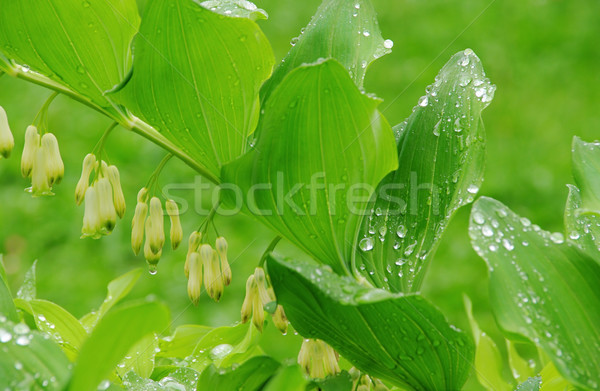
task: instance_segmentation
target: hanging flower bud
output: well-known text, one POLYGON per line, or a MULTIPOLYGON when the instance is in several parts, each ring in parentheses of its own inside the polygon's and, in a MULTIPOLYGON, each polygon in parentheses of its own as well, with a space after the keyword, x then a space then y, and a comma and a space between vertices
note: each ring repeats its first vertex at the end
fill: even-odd
POLYGON ((137 195, 137 202, 140 203, 142 202, 145 203, 147 202, 148 193, 148 189, 144 187, 140 189, 137 195))
POLYGON ((256 284, 254 274, 251 274, 247 280, 246 285, 246 292, 241 311, 241 319, 242 323, 246 323, 250 318, 252 314, 252 308, 255 295, 256 297, 257 291, 256 284))
POLYGON ((159 261, 162 254, 162 249, 160 249, 156 252, 154 252, 151 245, 150 234, 153 230, 153 223, 150 217, 146 221, 145 229, 146 231, 146 240, 144 246, 144 256, 148 264, 149 268, 151 274, 155 274, 157 269, 157 265, 159 261))
POLYGON ((204 283, 208 294, 214 301, 218 302, 223 292, 223 283, 219 268, 218 256, 209 244, 203 244, 200 248, 200 255, 204 268, 204 283))
POLYGON ((146 231, 147 241, 149 241, 149 245, 152 250, 152 252, 157 253, 163 249, 165 239, 164 232, 164 223, 162 205, 160 199, 157 197, 152 197, 150 201, 150 212, 149 219, 151 222, 151 227, 150 231, 146 226, 146 231))
POLYGON ((121 185, 120 180, 120 175, 118 169, 115 165, 112 165, 107 168, 107 176, 110 182, 113 192, 113 200, 115 209, 117 214, 119 218, 123 218, 126 210, 126 204, 125 199, 121 185))
POLYGON ((146 218, 148 210, 148 205, 142 202, 138 202, 135 209, 134 216, 132 220, 132 226, 131 243, 133 251, 135 255, 139 254, 143 241, 144 235, 144 231, 146 218))
POLYGON ((100 232, 101 220, 100 221, 99 204, 98 195, 95 186, 92 186, 87 188, 85 195, 85 209, 83 221, 82 234, 81 238, 90 237, 96 239, 101 236, 100 232))
POLYGON ((288 323, 287 317, 286 317, 282 306, 281 305, 277 305, 276 309, 272 316, 273 322, 277 329, 284 335, 287 333, 288 323))
POLYGON ((21 164, 21 173, 24 178, 30 177, 33 169, 35 158, 36 152, 39 147, 40 143, 40 137, 36 127, 32 125, 27 127, 25 134, 25 140, 24 147, 22 155, 21 164))
POLYGON ((46 168, 46 155, 45 150, 41 148, 37 148, 35 152, 34 162, 32 172, 32 186, 25 190, 31 193, 34 197, 50 195, 53 195, 49 181, 46 168))
POLYGON ((253 314, 252 315, 252 321, 255 327, 262 333, 265 318, 263 304, 259 294, 255 294, 253 298, 252 307, 253 314))
MULTIPOLYGON (((82 168, 82 172, 79 180, 77 184, 75 192, 75 196, 76 204, 80 205, 84 198, 89 184, 89 177, 96 164, 96 159, 95 155, 90 153, 86 155, 83 161, 82 168)), ((23 162, 25 159, 23 157, 23 162)), ((25 150, 24 155, 25 157, 25 150)))
POLYGON ((194 305, 197 305, 201 293, 202 279, 202 263, 200 255, 196 252, 193 252, 190 257, 189 264, 189 274, 188 285, 187 289, 189 298, 190 298, 194 305))
POLYGON ((231 283, 232 275, 230 266, 228 262, 227 256, 227 252, 228 246, 226 239, 223 237, 218 237, 216 240, 215 247, 219 257, 220 261, 221 272, 223 280, 224 285, 227 286, 231 283))
POLYGON ((258 288, 258 294, 260 298, 261 302, 263 306, 275 300, 274 298, 270 296, 267 290, 266 283, 266 279, 264 269, 257 267, 254 274, 258 288))
POLYGON ((337 353, 331 347, 321 340, 312 340, 306 339, 303 343, 298 356, 298 363, 304 368, 311 378, 324 378, 328 376, 334 375, 340 372, 337 353))
POLYGON ((171 228, 170 229, 170 240, 173 250, 177 249, 181 242, 183 238, 183 232, 180 220, 179 214, 179 210, 177 204, 172 200, 170 199, 166 201, 165 205, 168 216, 169 214, 171 228))
POLYGON ((5 158, 9 158, 14 147, 14 138, 10 129, 8 121, 6 112, 2 106, 0 106, 0 156, 5 158))
POLYGON ((188 241, 188 250, 185 263, 184 270, 185 276, 189 278, 189 264, 192 254, 197 252, 200 245, 202 236, 200 232, 195 231, 190 234, 188 241))
POLYGON ((109 234, 114 228, 116 224, 117 216, 113 201, 112 188, 108 179, 106 178, 100 178, 95 185, 97 189, 99 203, 101 226, 104 233, 109 234))
POLYGON ((45 151, 46 160, 45 164, 50 185, 57 184, 61 181, 64 175, 64 164, 61 157, 57 139, 52 133, 45 133, 41 139, 41 148, 45 151))

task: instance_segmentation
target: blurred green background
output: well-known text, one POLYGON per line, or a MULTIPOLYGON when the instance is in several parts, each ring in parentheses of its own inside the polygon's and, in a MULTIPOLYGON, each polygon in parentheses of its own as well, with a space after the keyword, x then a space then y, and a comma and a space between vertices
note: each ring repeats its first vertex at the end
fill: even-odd
MULTIPOLYGON (((495 197, 548 230, 562 231, 562 213, 567 192, 565 184, 572 181, 570 171, 570 143, 575 134, 590 142, 597 137, 600 126, 600 2, 579 0, 374 0, 383 36, 395 42, 393 53, 371 64, 364 88, 384 99, 381 109, 393 125, 405 119, 439 69, 454 52, 470 47, 478 54, 497 89, 494 101, 484 113, 488 142, 485 182, 479 194, 495 197)), ((107 148, 111 162, 119 166, 129 210, 112 235, 97 241, 79 239, 83 209, 74 205, 73 194, 83 157, 92 149, 110 121, 91 110, 60 95, 51 106, 49 118, 50 128, 58 137, 67 173, 54 197, 34 199, 22 190, 30 185, 20 176, 19 161, 24 131, 51 92, 5 75, 0 80, 0 104, 6 109, 17 144, 13 158, 0 161, 0 245, 11 284, 16 289, 33 260, 38 259, 38 297, 57 302, 78 317, 98 306, 104 297, 106 282, 135 267, 146 267, 142 257, 134 257, 129 246, 130 223, 137 191, 145 182, 165 153, 141 138, 122 129, 111 134, 107 148)), ((156 276, 144 275, 131 297, 153 295, 169 303, 176 324, 191 323, 226 326, 239 319, 245 281, 273 236, 266 228, 242 216, 216 218, 217 225, 229 242, 234 281, 218 305, 203 296, 197 308, 189 304, 183 268, 186 248, 165 251, 156 276)), ((485 330, 497 336, 487 296, 487 272, 483 261, 471 250, 467 234, 468 208, 463 208, 453 220, 430 267, 424 286, 424 294, 442 308, 452 322, 467 329, 462 300, 463 291, 473 299, 476 316, 485 330)), ((269 20, 260 22, 279 61, 290 47, 290 41, 310 19, 320 1, 260 0, 255 3, 270 14, 269 20)), ((173 159, 161 177, 160 184, 186 188, 172 193, 189 200, 191 208, 182 218, 186 235, 203 220, 193 209, 193 205, 210 206, 210 192, 202 193, 190 189, 197 179, 193 171, 173 159)), ((274 344, 275 332, 269 327, 262 347, 281 358, 294 356, 300 338, 292 334, 274 344)), ((280 252, 297 253, 289 244, 278 247, 280 252)))

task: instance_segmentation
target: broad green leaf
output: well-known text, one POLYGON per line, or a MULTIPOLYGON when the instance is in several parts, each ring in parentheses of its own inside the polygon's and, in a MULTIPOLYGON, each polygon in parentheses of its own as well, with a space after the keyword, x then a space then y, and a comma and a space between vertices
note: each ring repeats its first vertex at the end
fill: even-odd
POLYGON ((541 377, 537 376, 535 377, 531 377, 529 378, 518 386, 515 391, 539 391, 541 386, 542 381, 541 377))
POLYGON ((198 382, 198 389, 216 391, 229 391, 233 390, 240 391, 258 391, 278 369, 280 365, 278 362, 267 356, 259 356, 251 359, 240 365, 234 369, 222 370, 212 365, 203 371, 198 382))
POLYGON ((108 292, 106 297, 99 309, 83 316, 80 320, 85 329, 89 332, 94 328, 97 323, 111 308, 128 294, 137 282, 142 272, 142 268, 136 268, 118 277, 110 282, 107 288, 108 292))
POLYGON ((192 355, 193 361, 190 367, 201 373, 208 365, 213 364, 219 368, 228 367, 235 363, 239 363, 244 361, 251 357, 261 353, 258 343, 259 332, 249 323, 244 323, 232 327, 226 326, 216 328, 205 335, 197 344, 192 355))
POLYGON ((110 376, 115 367, 123 358, 133 345, 145 336, 151 333, 163 333, 169 328, 169 314, 167 309, 164 305, 154 302, 141 302, 123 305, 106 314, 99 322, 81 348, 79 356, 75 364, 69 390, 74 391, 80 391, 95 390, 102 380, 110 376))
POLYGON ((262 102, 265 102, 274 90, 290 71, 306 63, 312 63, 322 58, 335 58, 349 71, 352 78, 358 87, 362 88, 367 66, 376 59, 391 52, 393 42, 389 40, 384 41, 381 35, 375 11, 370 0, 324 0, 309 24, 302 31, 301 35, 291 41, 293 46, 271 77, 265 84, 261 91, 262 102))
POLYGON ((0 319, 5 318, 11 321, 15 322, 19 321, 19 317, 18 317, 11 293, 9 288, 7 279, 3 263, 3 257, 0 253, 0 319))
POLYGON ((0 0, 0 51, 19 66, 22 71, 34 71, 40 73, 82 95, 101 106, 108 107, 112 104, 104 97, 104 92, 121 83, 131 66, 130 44, 139 24, 139 17, 135 0, 72 0, 50 1, 22 0, 17 1, 0 0))
POLYGON ((219 15, 190 0, 155 0, 148 4, 140 28, 140 32, 134 41, 134 62, 132 79, 114 98, 129 108, 134 115, 143 119, 189 156, 205 167, 214 178, 218 178, 221 166, 241 155, 246 149, 248 136, 254 131, 259 113, 259 88, 272 72, 274 57, 268 41, 255 22, 249 19, 219 15))
MULTIPOLYGON (((136 372, 131 371, 124 376, 123 380, 123 384, 127 389, 129 391, 196 391, 196 387, 200 374, 192 369, 184 367, 173 367, 173 370, 168 373, 157 381, 139 376, 136 372)), ((202 387, 199 391, 203 391, 202 387)))
POLYGON ((117 373, 121 378, 130 371, 132 371, 144 378, 149 378, 153 372, 156 353, 158 346, 158 338, 153 334, 148 334, 142 338, 133 346, 131 348, 124 358, 117 366, 117 373))
POLYGON ((474 249, 486 260, 490 273, 490 298, 496 319, 501 329, 512 339, 527 339, 537 344, 547 353, 561 374, 572 383, 588 389, 598 389, 600 382, 600 327, 600 289, 600 265, 574 245, 564 241, 562 234, 546 232, 515 214, 499 202, 488 198, 480 198, 473 207, 469 231, 474 249))
POLYGON ((329 265, 338 273, 349 274, 360 222, 369 197, 377 183, 397 165, 392 130, 377 109, 379 101, 361 93, 354 84, 343 67, 335 59, 299 67, 288 74, 268 100, 261 123, 261 135, 253 150, 238 160, 224 167, 223 174, 224 180, 239 185, 243 194, 224 193, 224 199, 236 206, 240 201, 237 196, 243 196, 246 210, 314 257, 318 261, 329 265))
POLYGON ((226 16, 241 17, 247 18, 254 21, 268 18, 268 14, 262 9, 257 8, 255 4, 247 0, 209 0, 199 3, 204 7, 212 11, 226 16))
POLYGON ((506 340, 509 364, 514 379, 520 382, 531 377, 534 377, 535 373, 534 370, 534 366, 524 359, 517 351, 515 343, 510 341, 511 340, 506 340))
POLYGON ((27 301, 20 299, 15 299, 15 303, 21 308, 25 310, 32 315, 38 329, 50 335, 63 349, 70 360, 74 361, 82 344, 87 337, 87 333, 79 321, 75 317, 62 307, 52 302, 38 299, 27 301))
POLYGON ((490 391, 497 391, 512 390, 511 385, 506 382, 502 375, 502 369, 504 365, 503 361, 497 346, 491 337, 481 330, 477 322, 474 317, 472 309, 472 304, 469 298, 465 295, 463 299, 474 339, 476 348, 475 355, 475 363, 474 370, 480 384, 490 391))
POLYGON ((567 185, 569 189, 569 194, 567 200, 565 211, 565 230, 569 240, 583 250, 591 257, 600 262, 600 216, 595 214, 583 213, 581 195, 580 190, 575 186, 571 185, 567 185))
POLYGON ((469 48, 456 54, 448 61, 406 121, 395 129, 400 135, 398 149, 398 169, 386 177, 377 188, 372 212, 363 222, 359 261, 364 275, 379 287, 386 287, 395 292, 414 292, 419 290, 428 262, 434 253, 440 238, 454 212, 462 206, 472 201, 482 181, 484 158, 484 130, 480 112, 492 101, 495 88, 486 77, 480 60, 469 48))
POLYGON ((312 384, 306 390, 325 391, 353 391, 353 383, 350 376, 347 371, 343 371, 333 376, 330 376, 324 379, 313 379, 312 384))
POLYGON ((282 365, 274 376, 269 381, 265 386, 262 391, 306 391, 308 382, 306 379, 300 366, 296 364, 291 365, 282 365))
POLYGON ((565 380, 558 372, 556 368, 552 362, 549 362, 542 370, 540 373, 542 380, 542 385, 539 391, 570 391, 575 390, 575 387, 565 380))
POLYGON ((62 391, 69 378, 69 362, 59 347, 51 340, 46 338, 43 334, 36 331, 32 331, 23 323, 18 324, 4 320, 0 320, 0 344, 2 352, 0 356, 0 386, 8 390, 51 390, 62 391))
POLYGON ((350 278, 338 276, 320 267, 288 259, 282 260, 271 255, 268 259, 268 270, 278 301, 284 306, 287 316, 294 327, 303 337, 322 339, 360 370, 370 375, 413 390, 459 390, 464 383, 472 366, 474 352, 472 341, 462 332, 448 324, 439 310, 420 296, 393 294, 383 290, 376 290, 363 287, 350 278))
POLYGON ((159 346, 160 350, 156 356, 163 357, 174 358, 172 357, 184 358, 192 354, 198 344, 206 334, 210 332, 213 328, 205 326, 195 325, 184 325, 176 328, 176 329, 173 335, 159 340, 159 346))
POLYGON ((581 191, 582 207, 584 211, 593 212, 600 215, 600 142, 588 143, 584 142, 577 137, 573 137, 572 154, 573 174, 576 184, 581 191))
POLYGON ((17 293, 17 298, 27 300, 32 300, 36 298, 36 271, 37 259, 32 265, 25 275, 24 281, 17 293))

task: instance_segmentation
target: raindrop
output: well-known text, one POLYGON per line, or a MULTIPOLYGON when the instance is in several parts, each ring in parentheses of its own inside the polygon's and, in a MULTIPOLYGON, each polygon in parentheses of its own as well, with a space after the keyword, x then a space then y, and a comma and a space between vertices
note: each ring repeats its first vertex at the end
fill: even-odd
POLYGON ((394 42, 392 40, 388 39, 386 39, 383 44, 384 48, 389 49, 390 49, 394 46, 394 42))
POLYGON ((233 346, 229 344, 222 344, 215 346, 210 352, 210 356, 213 361, 217 360, 222 359, 228 355, 233 351, 233 346))
POLYGON ((478 224, 480 225, 484 223, 485 221, 485 219, 483 215, 479 212, 475 212, 474 214, 473 212, 473 221, 478 224))
POLYGON ((366 30, 362 32, 363 36, 368 37, 370 36, 370 32, 366 30))
POLYGON ((488 225, 484 225, 482 228, 482 232, 483 236, 488 237, 489 237, 493 236, 494 232, 492 228, 488 225))
POLYGON ((355 9, 360 9, 360 4, 358 3, 357 2, 354 6, 355 9))
POLYGON ((512 242, 508 239, 504 238, 502 241, 502 244, 506 250, 511 251, 514 249, 514 246, 512 242))
POLYGON ((472 184, 468 186, 467 191, 467 192, 471 194, 475 194, 479 191, 479 187, 477 186, 478 185, 472 184))
POLYGON ((550 238, 552 241, 553 242, 557 244, 560 244, 564 242, 564 237, 561 233, 557 232, 550 234, 550 238))
POLYGON ((406 236, 407 232, 407 228, 403 225, 399 225, 398 229, 397 229, 396 233, 399 238, 403 238, 406 236))
POLYGON ((463 56, 458 62, 459 65, 462 66, 467 66, 469 64, 470 60, 468 56, 463 56))
POLYGON ((26 73, 30 71, 30 67, 27 65, 22 65, 21 68, 24 73, 26 73))
POLYGON ((574 231, 573 231, 569 234, 569 238, 573 240, 575 240, 579 239, 580 235, 578 232, 574 231))
POLYGON ((367 66, 367 61, 363 60, 361 63, 361 68, 365 69, 367 66))
POLYGON ((103 391, 109 388, 110 384, 110 381, 108 380, 104 380, 98 385, 97 390, 102 391, 103 391))
POLYGON ((422 107, 426 107, 428 104, 428 97, 426 96, 421 96, 418 101, 418 105, 422 107))
POLYGON ((23 369, 23 364, 21 362, 17 361, 16 361, 14 365, 15 369, 18 370, 18 371, 23 369))
POLYGON ((16 344, 20 346, 26 346, 29 344, 30 340, 27 335, 20 335, 15 341, 16 344))
POLYGON ((359 246, 361 250, 365 252, 373 249, 373 242, 372 238, 368 237, 365 238, 364 238, 359 242, 359 246))

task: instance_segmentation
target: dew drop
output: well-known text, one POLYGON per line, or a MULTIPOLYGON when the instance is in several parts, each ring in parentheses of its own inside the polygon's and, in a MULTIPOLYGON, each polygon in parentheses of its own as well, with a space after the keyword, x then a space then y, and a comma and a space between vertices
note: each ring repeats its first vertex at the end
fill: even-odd
POLYGON ((16 344, 20 346, 25 346, 29 345, 30 339, 25 335, 20 335, 15 341, 16 344))
POLYGON ((1 330, 0 328, 0 343, 5 343, 9 342, 12 338, 12 334, 6 330, 2 328, 1 330))
POLYGON ((360 9, 360 7, 361 7, 359 3, 356 3, 354 6, 355 9, 360 9))
POLYGON ((370 36, 370 32, 366 30, 362 32, 363 36, 368 37, 370 36))
POLYGON ((553 242, 557 244, 560 244, 564 242, 564 237, 561 233, 557 232, 550 234, 550 238, 552 241, 553 242))
POLYGON ((389 49, 390 49, 394 46, 394 42, 392 40, 388 39, 386 39, 383 44, 384 48, 389 49))
POLYGON ((475 194, 479 191, 479 187, 477 186, 478 185, 472 184, 468 186, 467 191, 467 192, 471 194, 475 194))
POLYGON ((418 105, 422 107, 426 107, 428 104, 428 97, 426 96, 421 96, 418 101, 418 105))
POLYGON ((512 242, 508 239, 504 238, 502 241, 502 244, 506 250, 511 251, 514 249, 514 246, 512 242))
POLYGON ((399 238, 403 238, 406 236, 407 232, 407 228, 403 225, 399 225, 398 229, 397 229, 396 233, 399 238))
POLYGON ((359 246, 361 250, 365 252, 369 251, 373 249, 373 242, 372 238, 368 237, 365 237, 367 238, 363 238, 359 243, 359 246))
POLYGON ((494 232, 492 228, 488 225, 484 225, 482 228, 482 232, 483 236, 488 237, 489 237, 493 236, 494 232))
POLYGON ((485 221, 485 219, 483 215, 479 212, 474 212, 472 217, 474 222, 480 225, 484 223, 485 221))

